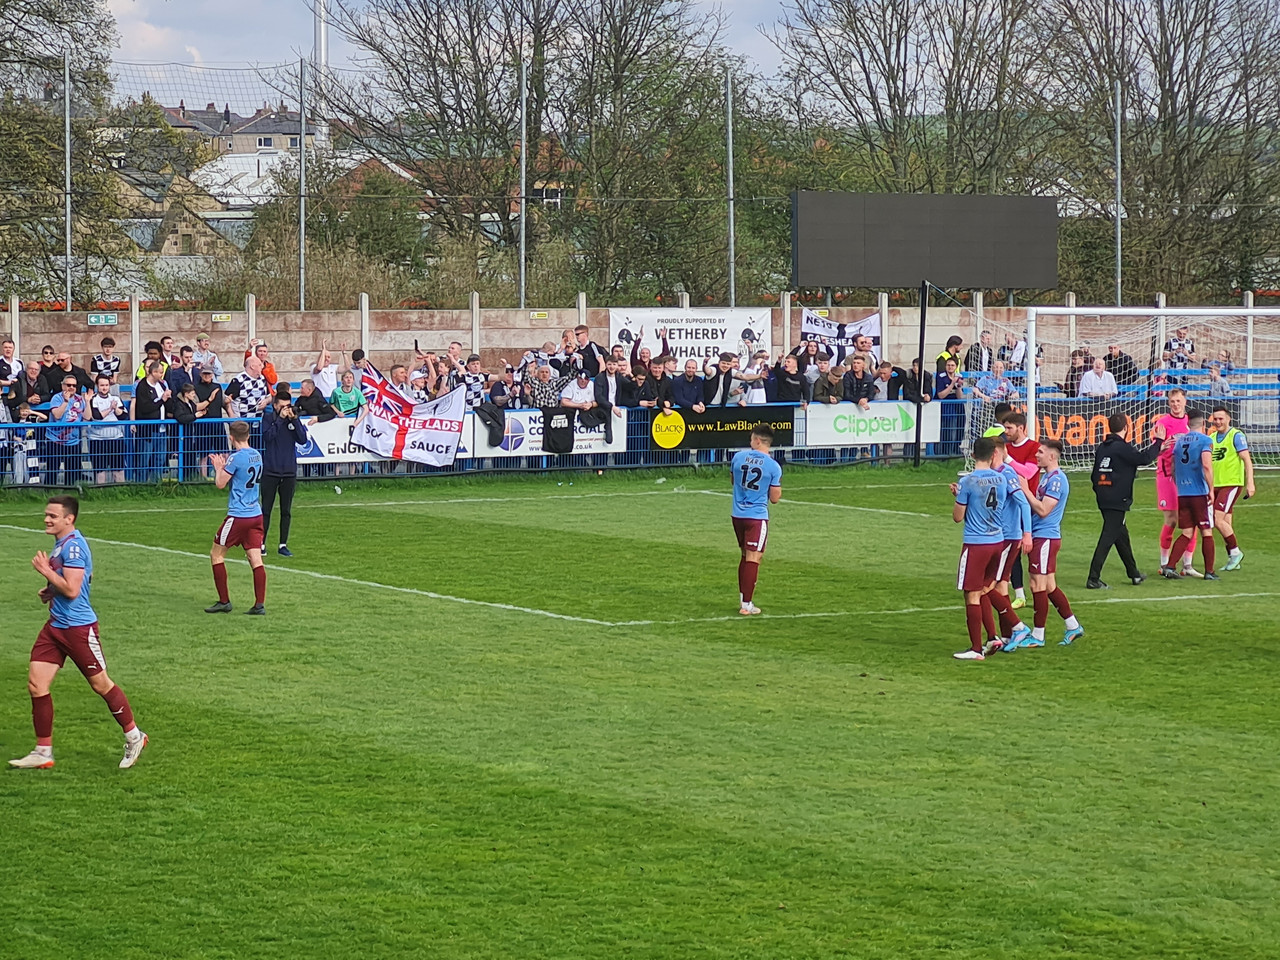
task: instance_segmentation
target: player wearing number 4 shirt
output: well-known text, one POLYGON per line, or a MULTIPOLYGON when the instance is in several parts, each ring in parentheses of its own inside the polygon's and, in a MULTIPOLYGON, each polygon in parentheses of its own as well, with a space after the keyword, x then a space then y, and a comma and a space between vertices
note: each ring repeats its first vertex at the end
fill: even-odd
POLYGON ((251 615, 265 615, 266 573, 262 557, 264 530, 261 505, 259 499, 259 486, 263 473, 263 463, 260 453, 249 446, 250 425, 244 421, 236 421, 228 427, 233 449, 230 455, 211 455, 209 461, 216 471, 216 483, 219 490, 230 486, 227 516, 216 532, 211 552, 212 571, 219 601, 204 609, 206 613, 229 613, 233 610, 228 590, 225 557, 228 547, 239 546, 243 548, 252 570, 255 598, 254 606, 246 612, 251 615))
POLYGON ((751 450, 739 451, 732 460, 733 490, 732 522, 741 552, 738 574, 741 615, 754 615, 762 612, 752 603, 760 562, 766 547, 768 528, 768 506, 781 498, 781 467, 770 455, 773 433, 769 426, 762 424, 753 429, 750 440, 751 450))
POLYGON ((1043 646, 1050 602, 1065 622, 1066 629, 1060 645, 1068 645, 1085 634, 1074 614, 1067 598, 1056 582, 1056 561, 1061 541, 1061 523, 1069 494, 1069 482, 1059 466, 1063 446, 1057 439, 1043 440, 1036 456, 1041 473, 1036 492, 1032 493, 1026 478, 1019 478, 1032 511, 1032 550, 1029 561, 1033 598, 1034 616, 1032 637, 1014 646, 1006 645, 1006 650, 1043 646))
POLYGON ((37 747, 27 756, 8 761, 13 768, 46 769, 55 766, 52 749, 53 707, 50 691, 51 682, 70 657, 92 688, 105 702, 127 738, 119 768, 129 768, 135 763, 148 742, 146 734, 137 728, 129 701, 123 691, 108 677, 99 635, 97 617, 89 601, 94 566, 86 540, 75 527, 80 502, 73 496, 56 496, 49 500, 44 513, 45 531, 55 537, 54 549, 48 554, 37 552, 31 564, 48 582, 39 592, 39 598, 50 606, 49 619, 40 632, 31 651, 28 682, 37 747))
POLYGON ((1006 476, 992 468, 997 444, 992 437, 980 437, 974 444, 975 469, 954 486, 953 522, 964 523, 963 543, 958 566, 957 588, 964 592, 966 619, 971 648, 953 654, 957 660, 985 660, 982 638, 983 627, 993 642, 998 639, 993 612, 991 593, 1007 556, 1003 520, 1003 515, 1010 488, 1006 476))
MULTIPOLYGON (((1190 410, 1187 414, 1189 431, 1178 436, 1172 449, 1172 471, 1177 490, 1177 503, 1179 536, 1173 546, 1172 556, 1177 557, 1188 548, 1198 529, 1200 531, 1202 552, 1205 567, 1203 577, 1206 581, 1220 579, 1214 572, 1215 551, 1213 514, 1214 488, 1212 458, 1213 442, 1205 433, 1206 424, 1204 414, 1198 410, 1190 410)), ((1161 575, 1172 580, 1182 576, 1170 563, 1161 567, 1161 575)))

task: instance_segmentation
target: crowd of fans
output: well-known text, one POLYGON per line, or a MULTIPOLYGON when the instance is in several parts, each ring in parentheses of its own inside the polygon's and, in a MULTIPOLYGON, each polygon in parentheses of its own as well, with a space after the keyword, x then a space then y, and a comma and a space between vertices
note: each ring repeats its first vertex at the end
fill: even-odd
MULTIPOLYGON (((393 364, 386 373, 388 386, 411 402, 427 402, 462 386, 469 409, 489 404, 502 409, 565 407, 577 410, 580 419, 607 427, 629 407, 702 412, 709 408, 777 403, 854 403, 866 410, 872 402, 900 400, 915 403, 974 398, 994 404, 1016 402, 1025 388, 1026 342, 1009 333, 998 348, 987 331, 966 348, 961 336, 952 336, 927 370, 918 358, 905 369, 879 357, 873 339, 865 336, 834 353, 813 340, 772 358, 767 351, 679 361, 659 328, 648 345, 642 328, 629 346, 602 347, 583 324, 491 371, 456 340, 442 353, 416 350, 412 362, 393 364)), ((10 339, 0 343, 0 423, 48 423, 50 427, 27 437, 10 426, 0 433, 0 470, 17 482, 28 482, 27 455, 33 453, 46 482, 79 483, 86 451, 95 482, 153 481, 173 468, 204 471, 207 454, 226 449, 224 424, 200 422, 262 417, 282 395, 305 424, 361 415, 367 404, 359 379, 369 363, 362 349, 329 351, 327 340, 295 394, 277 392, 278 378, 267 344, 255 340, 224 362, 203 332, 192 345, 177 346, 172 336, 144 344, 145 357, 129 377, 110 336, 83 368, 66 352, 44 345, 38 361, 21 362, 10 339), (120 384, 127 381, 133 387, 125 397, 120 384)), ((1063 381, 1053 386, 1068 397, 1106 399, 1142 381, 1137 363, 1115 343, 1102 355, 1073 349, 1063 381)), ((1186 328, 1179 328, 1165 345, 1161 364, 1149 375, 1152 387, 1183 382, 1202 362, 1186 328)), ((940 454, 957 453, 966 415, 958 404, 944 406, 940 454)), ((1208 397, 1230 397, 1231 355, 1223 349, 1208 366, 1208 397)))

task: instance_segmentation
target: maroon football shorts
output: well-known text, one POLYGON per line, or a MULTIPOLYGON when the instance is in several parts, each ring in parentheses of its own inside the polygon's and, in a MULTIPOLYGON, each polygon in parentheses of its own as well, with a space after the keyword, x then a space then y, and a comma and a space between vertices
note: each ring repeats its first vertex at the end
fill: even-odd
POLYGON ((768 526, 768 521, 763 519, 743 518, 736 516, 732 518, 734 531, 740 548, 745 550, 763 553, 766 547, 768 526))
POLYGON ((97 622, 88 625, 59 628, 47 621, 38 635, 30 654, 31 661, 52 663, 62 667, 68 657, 74 662, 84 676, 88 677, 104 671, 106 667, 100 644, 97 622))
POLYGON ((254 549, 261 550, 265 539, 262 515, 253 517, 242 518, 227 516, 215 534, 214 542, 227 547, 241 546, 246 550, 254 549))

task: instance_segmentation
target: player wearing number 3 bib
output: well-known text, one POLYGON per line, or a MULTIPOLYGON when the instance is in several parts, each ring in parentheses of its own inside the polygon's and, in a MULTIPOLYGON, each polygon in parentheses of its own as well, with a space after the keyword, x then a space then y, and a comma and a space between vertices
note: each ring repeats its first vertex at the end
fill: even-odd
POLYGON ((782 468, 770 454, 773 433, 769 425, 761 424, 753 429, 750 440, 751 449, 737 452, 732 461, 733 491, 732 522, 741 552, 738 574, 741 615, 754 615, 762 612, 752 602, 761 558, 765 550, 768 531, 768 505, 780 501, 782 468))
POLYGON ((264 529, 258 488, 264 471, 261 454, 249 446, 250 425, 243 420, 230 424, 229 431, 233 449, 230 455, 217 454, 210 456, 209 462, 216 470, 216 484, 219 489, 230 487, 227 515, 215 534, 211 555, 212 570, 219 601, 204 609, 206 613, 230 613, 233 608, 229 597, 225 557, 228 547, 242 546, 252 570, 256 603, 246 612, 251 615, 265 615, 266 574, 262 556, 264 529))

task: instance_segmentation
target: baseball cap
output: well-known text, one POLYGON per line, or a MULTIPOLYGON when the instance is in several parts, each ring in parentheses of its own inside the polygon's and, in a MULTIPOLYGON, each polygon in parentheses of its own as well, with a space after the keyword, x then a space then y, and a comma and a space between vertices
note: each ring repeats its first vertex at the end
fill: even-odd
POLYGON ((410 373, 409 378, 411 380, 428 379, 428 373, 424 370, 415 370, 410 373))
POLYGON ((210 339, 210 335, 207 333, 201 332, 194 338, 197 342, 210 339))
POLYGON ((590 375, 588 371, 584 368, 579 368, 577 371, 577 377, 581 378, 590 379, 590 375))

